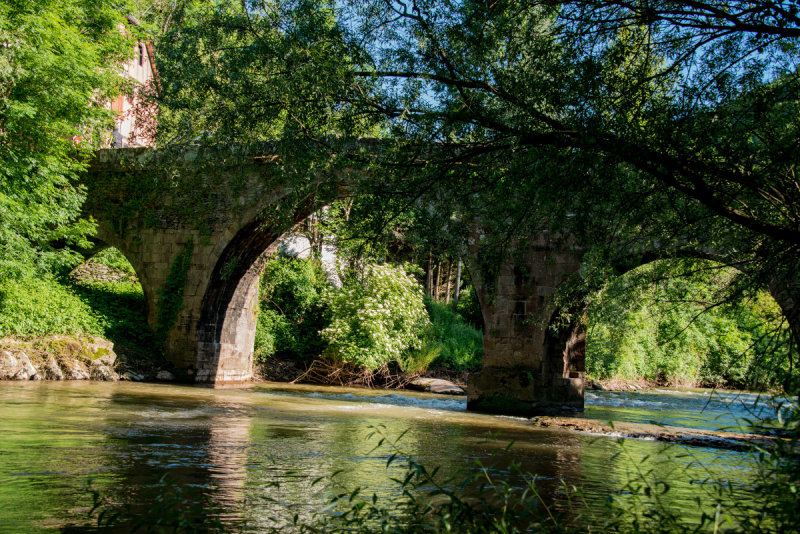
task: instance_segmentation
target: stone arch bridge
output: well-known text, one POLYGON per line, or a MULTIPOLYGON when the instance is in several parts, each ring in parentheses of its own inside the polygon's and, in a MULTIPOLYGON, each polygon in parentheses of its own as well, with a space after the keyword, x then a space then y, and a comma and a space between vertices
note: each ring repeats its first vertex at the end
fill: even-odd
MULTIPOLYGON (((147 308, 147 321, 164 347, 165 355, 185 379, 202 383, 237 383, 251 380, 260 271, 286 230, 341 195, 349 181, 346 171, 329 171, 305 161, 289 166, 268 148, 246 150, 223 146, 173 149, 129 148, 98 151, 86 177, 87 199, 84 211, 98 222, 97 239, 120 250, 132 264, 143 287, 147 308)), ((470 378, 468 407, 492 412, 530 414, 583 408, 584 374, 584 335, 577 325, 558 337, 548 332, 555 310, 549 298, 557 286, 579 270, 579 256, 543 233, 524 245, 501 269, 491 288, 475 277, 485 325, 483 370, 470 378)), ((480 254, 479 243, 472 243, 471 254, 480 254)))

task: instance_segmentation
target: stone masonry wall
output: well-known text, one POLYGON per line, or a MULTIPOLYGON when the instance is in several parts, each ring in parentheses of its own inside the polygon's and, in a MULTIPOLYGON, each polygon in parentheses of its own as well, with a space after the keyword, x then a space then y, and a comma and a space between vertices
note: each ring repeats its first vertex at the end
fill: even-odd
MULTIPOLYGON (((551 327, 557 310, 551 299, 557 288, 580 269, 579 254, 566 245, 551 238, 545 231, 529 241, 518 244, 501 265, 495 280, 482 280, 479 268, 471 268, 484 319, 484 354, 482 371, 469 376, 468 407, 476 410, 527 415, 557 411, 583 410, 584 344, 583 332, 578 325, 565 332, 555 333, 551 327)), ((473 235, 470 251, 475 259, 481 253, 480 234, 473 235)))
POLYGON ((238 152, 224 147, 212 149, 191 148, 177 151, 136 148, 99 151, 87 178, 88 193, 85 211, 98 221, 97 238, 120 250, 132 264, 142 285, 147 305, 148 322, 157 335, 162 334, 165 354, 185 379, 207 382, 242 382, 250 379, 257 307, 259 259, 271 253, 271 247, 281 234, 283 226, 289 227, 318 207, 313 201, 290 209, 289 216, 279 220, 271 220, 269 215, 278 210, 292 190, 276 178, 270 154, 238 152))

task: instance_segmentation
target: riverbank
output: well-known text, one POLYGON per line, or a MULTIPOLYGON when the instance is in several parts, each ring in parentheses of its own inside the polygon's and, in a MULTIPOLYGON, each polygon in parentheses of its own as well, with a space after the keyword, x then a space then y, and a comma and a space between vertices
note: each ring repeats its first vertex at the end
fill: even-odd
MULTIPOLYGON (((393 380, 375 386, 388 389, 405 389, 446 394, 461 395, 466 394, 468 372, 449 369, 442 367, 435 367, 420 373, 407 374, 398 371, 393 380)), ((301 383, 314 384, 321 383, 314 380, 312 374, 308 372, 315 360, 310 364, 298 359, 273 357, 258 361, 255 367, 255 375, 257 379, 269 382, 301 383)), ((340 386, 369 387, 359 383, 339 383, 340 386)), ((323 383, 321 385, 333 385, 323 383)))
POLYGON ((174 375, 150 359, 137 359, 133 362, 123 355, 119 355, 115 350, 114 343, 109 340, 96 336, 78 336, 52 335, 32 338, 8 337, 0 338, 0 380, 52 380, 143 381, 171 381, 175 379, 174 375))

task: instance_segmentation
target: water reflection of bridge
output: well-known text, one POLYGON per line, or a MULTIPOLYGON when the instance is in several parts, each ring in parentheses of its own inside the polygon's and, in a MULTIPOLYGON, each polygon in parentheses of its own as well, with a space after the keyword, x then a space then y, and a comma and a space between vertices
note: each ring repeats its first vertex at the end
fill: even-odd
POLYGON ((439 467, 444 476, 461 480, 461 474, 478 468, 475 459, 490 467, 494 476, 514 481, 510 466, 517 461, 523 469, 544 477, 540 483, 545 493, 554 493, 562 480, 579 482, 581 475, 580 451, 584 440, 576 435, 527 429, 521 423, 484 416, 412 409, 415 417, 409 417, 409 407, 391 407, 286 395, 264 395, 256 392, 209 389, 170 389, 133 386, 109 398, 111 414, 131 413, 130 420, 108 426, 117 490, 135 497, 136 514, 147 514, 160 493, 173 492, 175 488, 195 488, 207 496, 206 501, 195 496, 189 501, 206 504, 202 513, 218 514, 224 522, 235 523, 246 521, 249 528, 275 527, 274 520, 290 521, 295 512, 308 521, 318 512, 331 493, 359 488, 368 499, 374 491, 385 505, 401 498, 402 489, 390 478, 404 475, 404 462, 387 469, 386 458, 396 450, 387 445, 375 449, 379 438, 366 439, 379 425, 382 435, 391 438, 404 434, 397 447, 430 468, 439 467), (165 486, 158 482, 165 474, 174 486, 165 486), (512 439, 520 445, 504 450, 512 439))

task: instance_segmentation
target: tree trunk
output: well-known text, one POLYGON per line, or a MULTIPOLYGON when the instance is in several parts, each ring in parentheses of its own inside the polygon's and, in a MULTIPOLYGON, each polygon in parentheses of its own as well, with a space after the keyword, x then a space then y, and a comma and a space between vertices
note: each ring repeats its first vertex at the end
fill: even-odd
POLYGON ((427 269, 425 287, 425 291, 428 297, 432 298, 432 284, 433 264, 432 251, 429 251, 428 267, 427 269))
POLYGON ((450 299, 452 279, 452 270, 453 264, 451 260, 448 264, 447 278, 446 283, 445 301, 448 305, 450 303, 450 299))
POLYGON ((461 278, 462 268, 462 261, 460 256, 457 263, 457 269, 455 285, 454 298, 454 302, 453 307, 455 308, 457 307, 460 295, 461 278))
POLYGON ((435 298, 436 302, 441 300, 441 270, 442 264, 441 266, 441 261, 437 261, 437 270, 435 290, 435 298))

